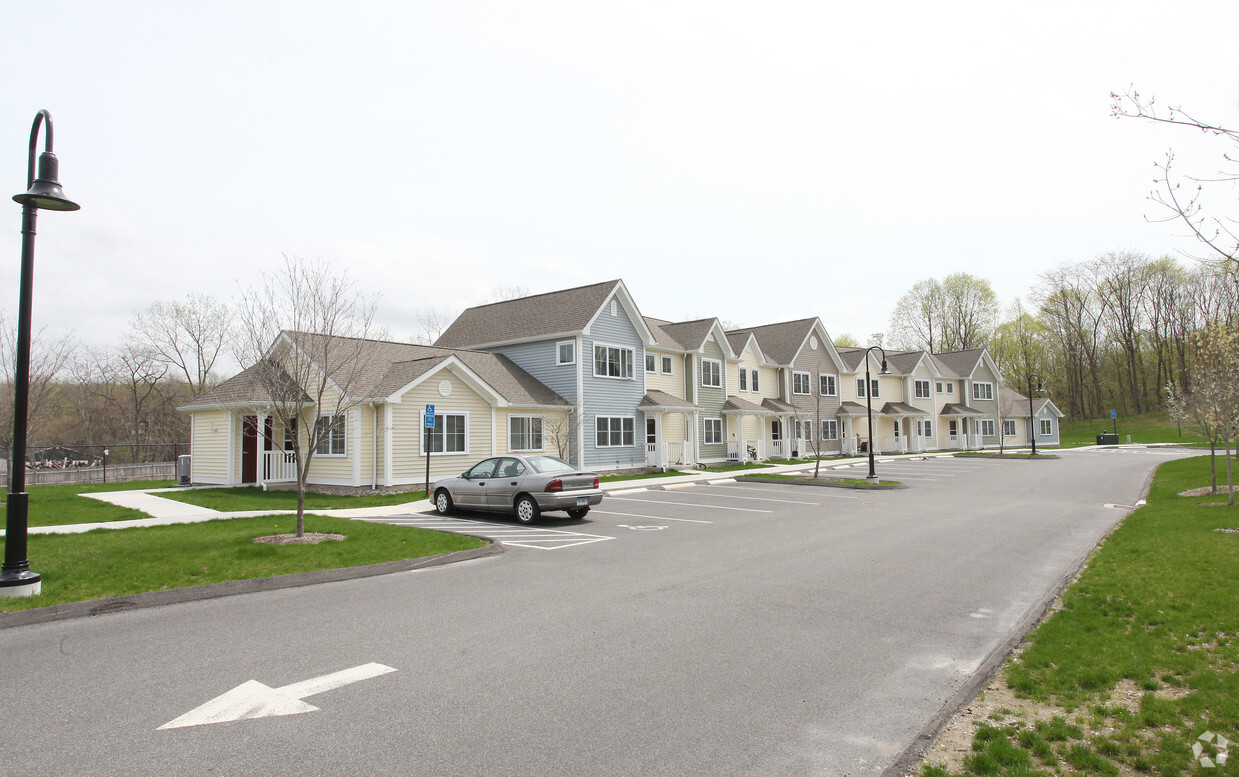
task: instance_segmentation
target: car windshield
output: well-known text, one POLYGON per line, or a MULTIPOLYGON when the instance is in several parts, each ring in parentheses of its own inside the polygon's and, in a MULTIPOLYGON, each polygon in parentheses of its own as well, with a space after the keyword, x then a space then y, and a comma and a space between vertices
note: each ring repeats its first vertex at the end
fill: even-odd
POLYGON ((576 470, 573 466, 563 461, 553 457, 547 456, 532 456, 527 459, 530 465, 537 473, 544 474, 559 472, 568 472, 576 470))

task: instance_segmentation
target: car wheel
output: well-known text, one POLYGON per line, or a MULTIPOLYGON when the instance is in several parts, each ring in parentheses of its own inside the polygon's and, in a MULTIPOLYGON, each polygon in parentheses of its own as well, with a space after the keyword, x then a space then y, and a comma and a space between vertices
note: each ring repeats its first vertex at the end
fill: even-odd
POLYGON ((445 489, 441 489, 436 492, 435 496, 434 505, 437 513, 441 515, 447 515, 453 512, 454 505, 449 492, 445 489))
POLYGON ((540 509, 534 499, 528 496, 522 496, 516 501, 515 508, 516 516, 519 521, 524 524, 529 524, 534 522, 540 517, 540 509))
POLYGON ((589 507, 584 507, 586 508, 572 509, 567 511, 568 516, 573 519, 579 519, 585 517, 589 511, 589 507))

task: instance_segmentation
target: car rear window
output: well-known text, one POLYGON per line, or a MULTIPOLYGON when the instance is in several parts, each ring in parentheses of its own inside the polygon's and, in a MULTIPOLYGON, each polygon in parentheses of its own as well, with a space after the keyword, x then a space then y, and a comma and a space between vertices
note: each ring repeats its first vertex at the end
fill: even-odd
POLYGON ((573 466, 561 460, 547 456, 538 456, 536 457, 529 457, 527 460, 534 470, 540 474, 560 472, 568 472, 576 470, 573 466))

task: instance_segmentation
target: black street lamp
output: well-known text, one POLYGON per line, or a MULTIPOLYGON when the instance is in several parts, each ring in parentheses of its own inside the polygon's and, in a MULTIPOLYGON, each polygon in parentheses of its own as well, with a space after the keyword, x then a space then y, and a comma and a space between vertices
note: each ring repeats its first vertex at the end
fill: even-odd
POLYGON ((874 345, 868 348, 864 353, 865 367, 865 393, 867 401, 868 438, 868 451, 869 471, 865 482, 871 484, 877 484, 878 480, 875 470, 875 462, 872 411, 872 401, 873 387, 870 372, 869 356, 872 351, 877 350, 882 351, 882 358, 880 375, 889 374, 886 355, 883 347, 874 345))
POLYGON ((4 560, 0 572, 0 597, 37 595, 41 589, 41 577, 30 570, 27 555, 28 495, 25 490, 25 474, 30 366, 31 318, 35 227, 38 210, 76 211, 81 207, 65 197, 58 179, 58 161, 53 152, 53 129, 50 114, 41 109, 35 117, 30 136, 28 162, 27 191, 12 198, 22 205, 22 238, 14 399, 14 431, 7 504, 4 560), (40 126, 46 121, 45 148, 38 158, 38 177, 35 176, 35 153, 40 126))
POLYGON ((1037 456, 1036 445, 1036 420, 1033 409, 1033 377, 1037 378, 1037 386, 1036 391, 1044 391, 1043 379, 1038 374, 1030 372, 1028 375, 1029 404, 1030 416, 1029 428, 1031 441, 1031 456, 1037 456))

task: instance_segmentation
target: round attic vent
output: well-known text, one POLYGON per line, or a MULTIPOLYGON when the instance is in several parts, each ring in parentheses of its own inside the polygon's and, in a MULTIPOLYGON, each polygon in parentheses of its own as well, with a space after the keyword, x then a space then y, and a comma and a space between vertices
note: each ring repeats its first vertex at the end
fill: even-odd
POLYGON ((818 342, 816 336, 811 336, 809 340, 809 345, 812 350, 816 350, 818 346, 818 342))
POLYGON ((442 397, 448 397, 452 392, 452 385, 449 380, 443 379, 438 384, 438 391, 442 397))

